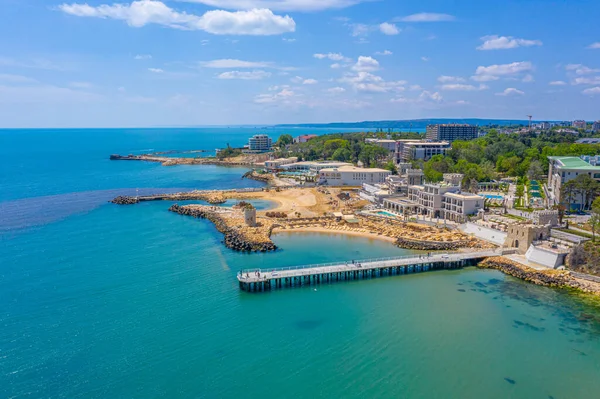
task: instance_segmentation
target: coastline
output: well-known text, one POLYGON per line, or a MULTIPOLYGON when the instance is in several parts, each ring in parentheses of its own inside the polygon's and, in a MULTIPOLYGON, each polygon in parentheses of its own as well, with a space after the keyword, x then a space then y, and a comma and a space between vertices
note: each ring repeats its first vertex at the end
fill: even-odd
POLYGON ((287 229, 279 227, 277 227, 272 230, 272 234, 301 233, 310 233, 329 234, 333 235, 340 234, 351 236, 371 239, 375 239, 392 243, 397 242, 394 238, 383 235, 373 233, 353 231, 341 230, 337 230, 329 229, 321 227, 307 227, 291 228, 287 229))

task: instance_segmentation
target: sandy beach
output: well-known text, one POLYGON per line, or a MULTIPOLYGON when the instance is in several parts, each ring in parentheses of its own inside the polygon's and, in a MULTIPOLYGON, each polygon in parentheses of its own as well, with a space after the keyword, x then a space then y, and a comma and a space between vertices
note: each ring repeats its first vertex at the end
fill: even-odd
POLYGON ((396 241, 394 238, 382 235, 372 233, 356 231, 342 230, 333 230, 321 227, 302 227, 300 228, 288 229, 278 228, 274 228, 272 232, 274 234, 299 233, 314 233, 329 234, 333 235, 337 234, 341 234, 353 236, 380 240, 394 243, 396 241))

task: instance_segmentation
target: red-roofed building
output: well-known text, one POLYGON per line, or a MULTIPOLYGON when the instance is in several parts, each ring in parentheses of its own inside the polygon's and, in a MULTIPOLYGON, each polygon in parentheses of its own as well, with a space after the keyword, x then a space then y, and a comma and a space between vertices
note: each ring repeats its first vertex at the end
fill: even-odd
POLYGON ((294 143, 305 143, 314 138, 318 136, 313 134, 311 135, 303 135, 299 136, 294 139, 294 143))

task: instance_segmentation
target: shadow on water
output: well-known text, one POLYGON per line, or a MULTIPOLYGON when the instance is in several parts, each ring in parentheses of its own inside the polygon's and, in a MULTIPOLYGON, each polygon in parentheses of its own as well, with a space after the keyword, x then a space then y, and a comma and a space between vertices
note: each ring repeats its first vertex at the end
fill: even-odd
MULTIPOLYGON (((542 308, 560 320, 559 331, 565 334, 586 335, 591 339, 600 339, 600 305, 585 297, 573 293, 572 291, 539 286, 507 276, 503 279, 492 278, 487 281, 464 281, 461 285, 468 287, 469 291, 493 296, 493 299, 503 301, 507 307, 511 307, 510 302, 515 301, 522 302, 533 308, 542 308)), ((546 320, 542 318, 530 318, 533 320, 513 320, 513 327, 543 333, 546 329, 538 324, 546 320)), ((462 287, 457 290, 465 293, 462 287)), ((522 315, 526 319, 531 316, 522 315)))

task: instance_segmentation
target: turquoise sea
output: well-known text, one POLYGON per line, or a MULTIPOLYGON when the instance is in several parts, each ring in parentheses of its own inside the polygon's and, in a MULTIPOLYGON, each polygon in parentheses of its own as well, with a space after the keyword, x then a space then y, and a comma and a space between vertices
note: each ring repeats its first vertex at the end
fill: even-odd
MULTIPOLYGON (((169 202, 146 203, 133 206, 116 206, 106 202, 117 194, 171 190, 243 187, 258 187, 261 183, 240 179, 246 169, 205 166, 164 167, 150 163, 108 161, 110 153, 200 149, 243 144, 256 129, 76 129, 68 130, 0 130, 0 398, 541 398, 596 398, 600 396, 600 311, 563 291, 534 286, 493 271, 473 269, 445 271, 255 294, 240 292, 234 278, 240 268, 270 267, 407 254, 387 242, 332 234, 277 234, 278 252, 251 255, 232 252, 221 245, 221 236, 209 222, 168 213, 169 202)), ((268 130, 273 137, 286 131, 268 130)), ((264 201, 256 204, 263 209, 270 205, 264 201)))

